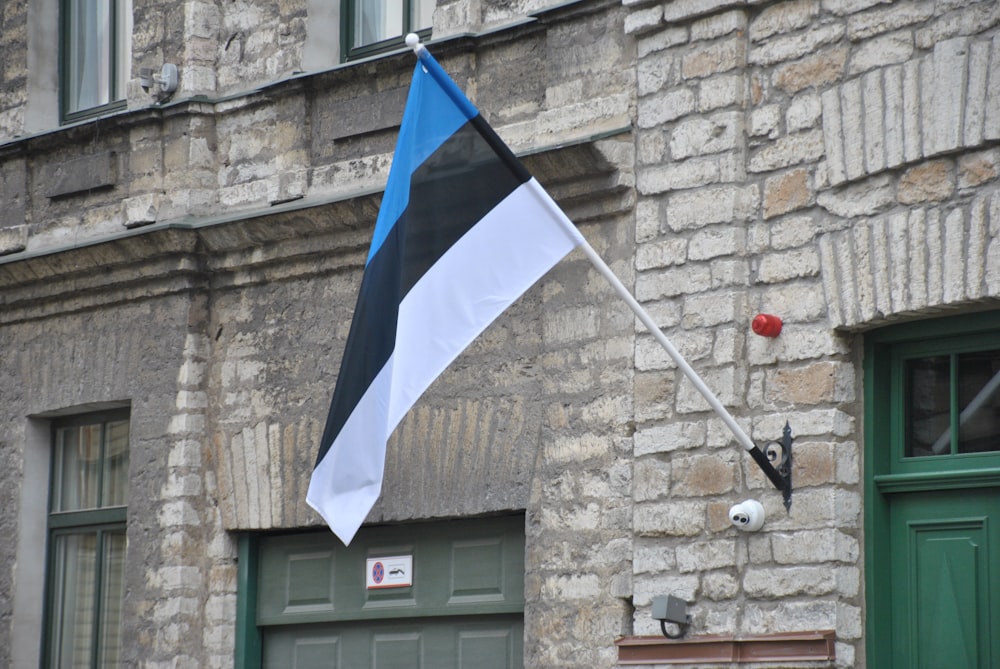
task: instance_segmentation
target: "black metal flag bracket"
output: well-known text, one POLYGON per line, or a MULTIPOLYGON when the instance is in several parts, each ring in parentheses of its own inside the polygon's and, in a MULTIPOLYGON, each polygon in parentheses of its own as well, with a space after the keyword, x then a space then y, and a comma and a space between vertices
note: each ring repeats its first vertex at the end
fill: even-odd
POLYGON ((793 442, 790 425, 786 422, 781 440, 769 442, 763 452, 756 445, 748 451, 755 462, 776 488, 782 492, 785 508, 789 511, 791 504, 792 482, 791 472, 792 448, 793 442))

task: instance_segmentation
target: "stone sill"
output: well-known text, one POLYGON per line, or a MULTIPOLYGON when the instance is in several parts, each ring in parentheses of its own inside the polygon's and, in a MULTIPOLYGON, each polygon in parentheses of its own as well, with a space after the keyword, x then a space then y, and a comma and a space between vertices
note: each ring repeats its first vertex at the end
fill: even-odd
POLYGON ((617 640, 619 665, 672 664, 692 664, 714 662, 752 663, 790 661, 826 661, 835 659, 834 630, 757 635, 739 638, 731 635, 703 635, 686 639, 672 640, 659 636, 641 636, 625 637, 617 640))

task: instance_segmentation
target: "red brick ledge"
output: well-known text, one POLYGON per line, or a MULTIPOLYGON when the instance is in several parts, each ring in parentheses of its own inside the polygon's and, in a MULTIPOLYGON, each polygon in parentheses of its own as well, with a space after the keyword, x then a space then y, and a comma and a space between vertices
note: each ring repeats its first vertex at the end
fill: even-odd
POLYGON ((641 636, 625 637, 617 640, 619 665, 647 664, 684 664, 708 662, 733 662, 816 661, 831 660, 835 659, 834 630, 820 631, 781 633, 749 636, 740 638, 730 635, 704 635, 683 639, 671 640, 661 636, 641 636))

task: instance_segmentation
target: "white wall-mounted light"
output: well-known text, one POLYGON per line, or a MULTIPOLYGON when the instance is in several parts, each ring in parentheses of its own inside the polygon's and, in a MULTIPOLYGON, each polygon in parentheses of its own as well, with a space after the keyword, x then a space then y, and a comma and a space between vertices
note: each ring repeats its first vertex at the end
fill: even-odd
POLYGON ((155 85, 159 90, 154 94, 158 101, 162 101, 168 98, 172 93, 176 91, 179 83, 178 69, 176 65, 171 63, 163 64, 159 73, 157 73, 151 68, 140 68, 140 84, 144 91, 149 92, 155 85))

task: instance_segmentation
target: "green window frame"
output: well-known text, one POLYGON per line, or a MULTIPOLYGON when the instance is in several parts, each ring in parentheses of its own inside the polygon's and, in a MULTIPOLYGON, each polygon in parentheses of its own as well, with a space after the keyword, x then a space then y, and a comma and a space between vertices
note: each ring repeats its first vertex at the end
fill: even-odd
POLYGON ((52 423, 52 460, 47 524, 48 546, 43 657, 43 667, 103 667, 120 665, 121 633, 124 593, 129 447, 129 413, 127 409, 60 419, 52 423))
POLYGON ((345 61, 358 59, 403 48, 405 35, 412 32, 417 33, 423 39, 429 38, 431 31, 431 20, 436 0, 342 0, 341 9, 342 23, 342 57, 345 61))
POLYGON ((1000 441, 983 444, 982 439, 970 434, 976 414, 988 410, 993 413, 1000 404, 1000 379, 994 371, 1000 357, 1000 311, 924 321, 904 326, 888 327, 867 335, 865 364, 867 444, 879 444, 882 448, 866 450, 868 472, 882 491, 900 490, 910 485, 923 485, 929 477, 945 486, 966 485, 984 477, 989 481, 1000 471, 1000 441), (930 423, 934 438, 918 437, 921 423, 930 423))
POLYGON ((60 0, 59 91, 61 121, 65 124, 125 108, 125 87, 128 68, 126 48, 128 36, 126 14, 130 9, 128 0, 60 0))

